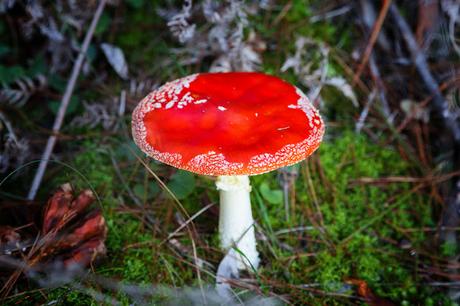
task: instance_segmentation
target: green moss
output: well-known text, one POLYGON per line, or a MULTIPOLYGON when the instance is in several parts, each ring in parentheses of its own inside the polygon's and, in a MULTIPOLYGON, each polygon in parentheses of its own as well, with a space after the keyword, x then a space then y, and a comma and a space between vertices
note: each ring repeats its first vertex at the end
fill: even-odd
POLYGON ((455 256, 459 254, 458 244, 455 243, 445 242, 441 245, 441 254, 447 257, 450 257, 455 256))
MULTIPOLYGON (((358 183, 358 179, 365 177, 375 179, 387 176, 409 175, 410 167, 392 148, 382 148, 363 136, 347 131, 333 135, 336 140, 323 143, 317 153, 324 176, 323 178, 316 172, 309 171, 302 165, 301 177, 297 181, 296 196, 298 200, 293 223, 308 225, 312 217, 319 224, 324 224, 321 230, 315 226, 302 237, 307 242, 304 252, 313 255, 296 259, 289 265, 289 284, 318 283, 322 291, 346 293, 348 289, 345 283, 347 279, 358 279, 366 281, 371 289, 381 297, 397 301, 406 301, 411 304, 424 299, 433 299, 434 290, 427 286, 422 286, 413 265, 418 259, 392 242, 408 241, 415 248, 424 246, 425 236, 422 231, 412 231, 408 235, 402 229, 414 229, 432 225, 429 202, 421 196, 410 191, 411 185, 402 183, 388 184, 382 186, 358 183), (313 181, 314 195, 308 185, 308 176, 313 181), (316 198, 319 212, 313 202, 316 198)), ((270 217, 267 221, 273 230, 289 227, 280 213, 280 206, 271 205, 268 200, 264 204, 270 217)), ((308 297, 308 302, 314 302, 316 298, 308 297)), ((289 239, 288 245, 297 245, 289 239)), ((276 273, 268 273, 274 278, 276 273)), ((337 299, 326 299, 332 301, 337 302, 337 299)), ((261 184, 257 178, 255 184, 261 184)), ((264 219, 265 212, 259 218, 264 219)))
POLYGON ((95 306, 101 304, 92 299, 90 295, 85 294, 70 287, 63 287, 51 290, 50 290, 47 297, 49 301, 53 301, 57 305, 65 305, 86 306, 95 306))
POLYGON ((344 261, 346 260, 344 252, 339 251, 334 254, 330 252, 326 251, 322 251, 317 254, 316 259, 318 265, 318 269, 321 269, 315 278, 316 281, 320 282, 322 289, 329 291, 336 291, 340 290, 342 286, 342 282, 345 277, 350 274, 350 265, 344 265, 344 261))

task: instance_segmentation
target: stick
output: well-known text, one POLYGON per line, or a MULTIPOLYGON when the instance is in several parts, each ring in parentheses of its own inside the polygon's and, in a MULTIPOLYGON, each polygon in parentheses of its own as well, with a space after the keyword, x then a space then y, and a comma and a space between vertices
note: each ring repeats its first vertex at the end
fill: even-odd
POLYGON ((390 0, 384 0, 384 2, 377 19, 373 27, 369 41, 360 64, 358 67, 357 73, 355 75, 352 84, 356 84, 357 80, 360 76, 372 52, 375 43, 378 37, 389 8, 392 1, 390 0))
POLYGON ((53 151, 57 139, 57 135, 59 132, 63 122, 64 117, 78 77, 87 51, 96 27, 105 6, 107 0, 101 0, 93 17, 91 24, 85 37, 80 52, 74 65, 72 71, 69 81, 68 81, 66 89, 61 101, 60 106, 53 125, 52 134, 48 139, 44 152, 27 197, 29 201, 34 199, 39 188, 42 180, 50 157, 53 151))
POLYGON ((369 94, 367 103, 366 104, 361 113, 355 128, 356 133, 360 133, 360 132, 363 127, 368 114, 371 107, 375 99, 376 95, 376 91, 375 89, 369 94))

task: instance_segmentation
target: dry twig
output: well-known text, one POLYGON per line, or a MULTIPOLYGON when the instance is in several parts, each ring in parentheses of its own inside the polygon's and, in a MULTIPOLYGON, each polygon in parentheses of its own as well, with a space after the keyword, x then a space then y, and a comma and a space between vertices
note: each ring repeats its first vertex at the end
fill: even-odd
POLYGON ((95 13, 85 38, 79 54, 74 66, 64 94, 61 101, 60 106, 53 125, 52 134, 48 139, 46 146, 41 159, 40 163, 28 194, 27 199, 32 200, 34 199, 42 180, 49 160, 57 140, 57 135, 61 128, 67 108, 69 104, 76 82, 81 70, 84 59, 98 22, 107 1, 108 0, 101 0, 95 13))
POLYGON ((353 80, 352 84, 356 84, 357 79, 359 79, 362 72, 370 56, 375 43, 377 39, 390 6, 392 1, 390 0, 384 0, 382 8, 377 19, 375 23, 370 37, 369 42, 365 50, 363 57, 356 73, 353 80))

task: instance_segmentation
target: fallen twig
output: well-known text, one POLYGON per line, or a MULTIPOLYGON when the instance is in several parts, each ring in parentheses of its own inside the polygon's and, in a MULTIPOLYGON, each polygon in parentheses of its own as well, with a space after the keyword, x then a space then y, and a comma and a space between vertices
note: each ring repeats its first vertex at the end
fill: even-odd
POLYGON ((355 128, 356 133, 360 133, 360 132, 364 125, 366 118, 373 103, 375 99, 376 95, 376 90, 373 90, 370 94, 366 103, 366 104, 361 113, 355 128))
POLYGON ((395 176, 376 178, 365 177, 359 178, 355 180, 350 181, 351 186, 362 184, 384 185, 392 183, 431 183, 438 184, 442 182, 446 181, 456 176, 460 175, 460 171, 456 171, 454 172, 439 176, 415 177, 409 177, 395 176))
POLYGON ((35 197, 42 180, 50 157, 53 151, 57 139, 57 135, 62 125, 66 111, 68 106, 78 77, 87 51, 95 30, 97 24, 105 6, 107 0, 101 0, 93 17, 92 21, 84 39, 80 52, 74 65, 64 94, 61 100, 59 109, 54 122, 51 136, 49 137, 44 151, 38 168, 33 181, 27 197, 28 200, 33 200, 35 197))
POLYGON ((378 37, 389 8, 391 4, 392 0, 383 0, 383 4, 378 17, 373 27, 369 41, 367 46, 365 50, 361 61, 353 80, 352 84, 356 84, 357 79, 359 79, 362 72, 369 59, 375 43, 378 37))

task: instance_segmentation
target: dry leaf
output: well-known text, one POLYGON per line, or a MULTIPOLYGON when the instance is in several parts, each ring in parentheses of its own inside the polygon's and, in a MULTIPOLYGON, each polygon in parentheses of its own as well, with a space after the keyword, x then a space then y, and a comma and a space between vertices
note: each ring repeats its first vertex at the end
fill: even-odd
POLYGON ((106 43, 102 43, 101 48, 108 61, 112 67, 117 73, 121 78, 125 80, 128 79, 128 67, 123 51, 119 48, 113 45, 106 43))
POLYGON ((334 78, 327 79, 325 82, 326 85, 329 85, 334 87, 338 89, 345 97, 349 98, 355 107, 359 106, 356 96, 350 84, 344 79, 340 77, 332 77, 334 78))
POLYGON ((351 284, 357 286, 357 292, 359 296, 363 297, 370 306, 394 306, 395 304, 389 300, 381 298, 375 295, 369 287, 366 281, 358 279, 348 279, 345 283, 351 284))

